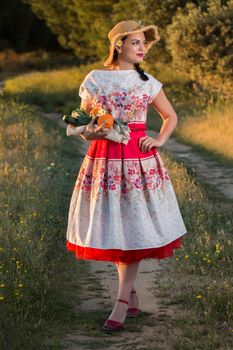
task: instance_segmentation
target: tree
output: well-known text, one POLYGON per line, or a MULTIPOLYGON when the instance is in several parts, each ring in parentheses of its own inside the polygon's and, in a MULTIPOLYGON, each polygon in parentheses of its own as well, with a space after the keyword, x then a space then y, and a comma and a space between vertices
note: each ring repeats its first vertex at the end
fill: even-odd
POLYGON ((222 2, 218 0, 208 0, 206 10, 193 4, 189 4, 183 9, 179 9, 173 19, 172 23, 167 30, 168 36, 168 49, 170 50, 172 58, 172 63, 176 69, 182 69, 190 78, 198 80, 204 85, 208 85, 218 89, 220 83, 226 91, 231 85, 231 81, 233 74, 233 6, 233 0, 226 2, 222 2))
MULTIPOLYGON (((184 7, 188 0, 168 0, 164 1, 146 0, 128 0, 126 3, 125 0, 95 0, 91 1, 71 0, 64 0, 60 1, 52 0, 21 0, 31 5, 32 11, 40 18, 45 20, 49 28, 58 36, 58 40, 61 45, 66 48, 71 48, 79 57, 93 61, 97 59, 102 59, 108 52, 109 43, 107 37, 108 32, 114 25, 120 21, 129 19, 138 21, 145 25, 153 24, 157 25, 161 39, 150 51, 148 57, 154 60, 167 61, 171 60, 169 52, 166 49, 166 27, 172 20, 177 8, 180 6, 184 7)), ((199 4, 205 2, 200 0, 191 1, 199 4)))
POLYGON ((1 0, 0 5, 0 51, 7 48, 11 48, 16 51, 20 52, 37 48, 41 48, 51 47, 57 49, 59 48, 55 35, 51 32, 44 22, 39 20, 31 11, 29 6, 21 3, 20 0, 1 0))
POLYGON ((102 58, 103 56, 107 54, 108 48, 107 34, 112 22, 111 13, 112 15, 112 7, 115 1, 105 0, 86 1, 76 0, 64 0, 60 1, 54 0, 46 1, 48 0, 22 0, 31 5, 32 11, 40 18, 45 20, 49 28, 57 35, 60 45, 65 48, 74 50, 75 54, 84 60, 87 59, 90 61, 102 58))

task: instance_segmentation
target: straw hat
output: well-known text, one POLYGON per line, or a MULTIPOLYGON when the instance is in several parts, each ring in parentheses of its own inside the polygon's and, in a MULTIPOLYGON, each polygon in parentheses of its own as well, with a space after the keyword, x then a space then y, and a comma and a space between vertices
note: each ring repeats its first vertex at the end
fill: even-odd
MULTIPOLYGON (((147 42, 146 47, 147 51, 155 42, 159 41, 160 37, 159 37, 157 28, 155 25, 151 25, 145 26, 144 27, 137 22, 132 20, 128 20, 126 21, 122 21, 117 24, 110 30, 108 34, 108 38, 110 41, 109 50, 109 54, 107 58, 106 58, 104 62, 104 66, 107 66, 112 65, 113 60, 114 50, 119 40, 126 35, 134 33, 144 32, 147 42)), ((120 40, 119 45, 119 47, 122 43, 120 40)))

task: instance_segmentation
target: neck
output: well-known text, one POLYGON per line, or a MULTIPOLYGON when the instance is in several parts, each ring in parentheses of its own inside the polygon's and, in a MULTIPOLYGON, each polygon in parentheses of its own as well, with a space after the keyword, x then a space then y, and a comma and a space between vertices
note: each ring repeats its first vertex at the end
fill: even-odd
POLYGON ((116 63, 113 68, 113 69, 118 70, 128 70, 133 69, 131 70, 135 69, 135 68, 134 64, 131 64, 122 62, 120 63, 116 64, 118 63, 116 63))

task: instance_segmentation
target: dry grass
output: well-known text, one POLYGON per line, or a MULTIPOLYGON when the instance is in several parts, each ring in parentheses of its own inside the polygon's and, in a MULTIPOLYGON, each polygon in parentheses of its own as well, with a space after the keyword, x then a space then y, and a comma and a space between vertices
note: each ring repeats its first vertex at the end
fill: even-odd
POLYGON ((196 145, 201 146, 205 149, 212 152, 224 157, 229 160, 233 161, 233 139, 232 135, 233 125, 233 105, 223 105, 222 108, 209 110, 206 114, 199 117, 189 117, 182 120, 177 129, 177 135, 183 139, 186 142, 196 145))

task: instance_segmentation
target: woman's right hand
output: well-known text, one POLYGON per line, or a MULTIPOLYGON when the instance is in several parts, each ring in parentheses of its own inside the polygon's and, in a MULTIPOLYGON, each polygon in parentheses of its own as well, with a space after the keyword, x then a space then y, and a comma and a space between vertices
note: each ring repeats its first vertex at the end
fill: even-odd
POLYGON ((105 123, 104 123, 99 126, 95 128, 94 125, 95 122, 97 117, 94 117, 87 126, 85 131, 80 135, 83 139, 88 140, 93 140, 106 139, 106 137, 110 132, 112 129, 112 127, 107 129, 105 128, 104 127, 105 123))

